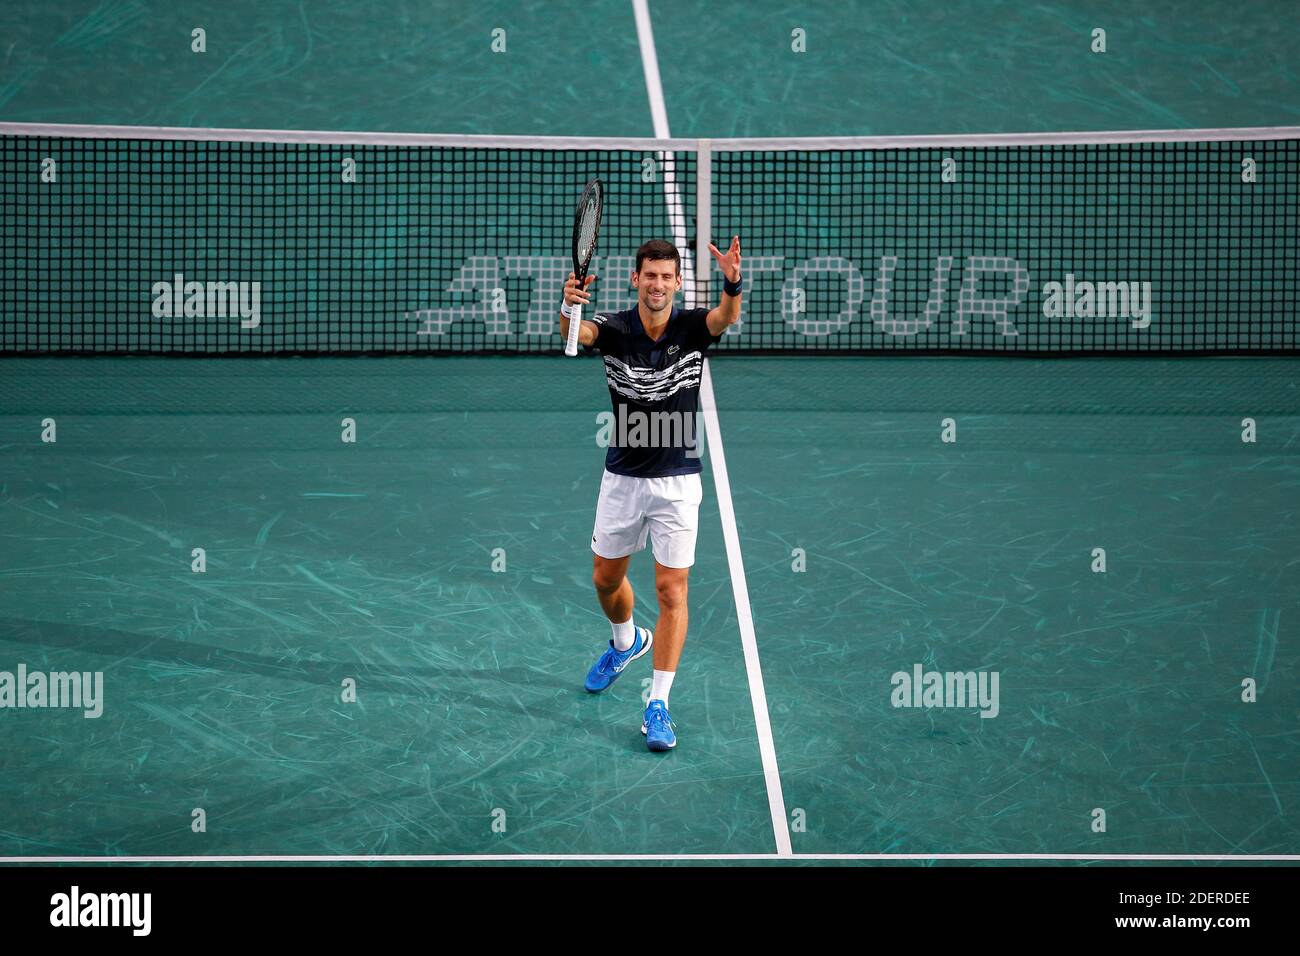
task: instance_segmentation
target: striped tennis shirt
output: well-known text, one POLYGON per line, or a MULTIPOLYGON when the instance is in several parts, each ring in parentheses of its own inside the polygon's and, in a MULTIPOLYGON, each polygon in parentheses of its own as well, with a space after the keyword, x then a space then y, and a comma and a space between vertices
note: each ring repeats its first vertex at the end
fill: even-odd
POLYGON ((600 328, 593 349, 602 355, 615 416, 605 463, 607 471, 626 476, 648 478, 701 473, 702 467, 699 455, 702 436, 698 407, 704 353, 721 338, 710 333, 706 323, 707 309, 673 309, 663 335, 657 340, 649 339, 636 307, 618 312, 595 314, 592 319, 600 328))

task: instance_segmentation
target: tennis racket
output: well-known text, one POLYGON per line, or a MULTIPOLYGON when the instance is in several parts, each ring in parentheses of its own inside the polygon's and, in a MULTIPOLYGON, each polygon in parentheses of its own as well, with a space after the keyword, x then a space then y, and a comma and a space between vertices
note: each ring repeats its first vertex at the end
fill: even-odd
MULTIPOLYGON (((584 287, 584 282, 595 248, 601 220, 603 205, 603 187, 600 179, 592 179, 586 186, 576 209, 572 243, 573 271, 580 289, 584 287)), ((571 310, 565 349, 566 356, 575 356, 577 351, 582 309, 582 305, 572 305, 571 310)))

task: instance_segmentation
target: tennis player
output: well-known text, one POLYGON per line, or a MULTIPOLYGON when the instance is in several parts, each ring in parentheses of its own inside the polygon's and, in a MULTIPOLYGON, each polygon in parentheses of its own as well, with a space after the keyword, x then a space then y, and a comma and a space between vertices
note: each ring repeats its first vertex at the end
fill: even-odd
MULTIPOLYGON (((675 246, 663 240, 651 240, 639 247, 631 283, 637 291, 637 306, 625 311, 595 314, 592 320, 582 319, 578 342, 602 354, 615 416, 597 505, 592 547, 594 554, 593 580, 599 601, 612 626, 612 640, 586 677, 585 688, 593 694, 607 689, 634 661, 653 649, 653 682, 641 730, 651 751, 667 751, 677 744, 668 708, 669 694, 688 628, 687 578, 694 561, 702 489, 698 401, 704 354, 741 315, 741 255, 738 235, 725 254, 709 244, 725 278, 720 304, 712 310, 674 308, 675 295, 682 287, 680 255, 675 246), (644 549, 649 536, 654 556, 659 614, 654 630, 633 625, 634 594, 626 575, 631 554, 644 549)), ((560 329, 567 335, 567 307, 590 302, 590 274, 580 288, 572 272, 565 287, 560 329)))

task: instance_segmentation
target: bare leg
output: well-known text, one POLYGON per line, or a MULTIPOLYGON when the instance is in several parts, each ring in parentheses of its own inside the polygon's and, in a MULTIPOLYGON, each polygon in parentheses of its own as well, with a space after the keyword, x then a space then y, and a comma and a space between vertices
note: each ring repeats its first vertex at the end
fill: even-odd
POLYGON ((634 605, 633 589, 625 576, 631 555, 615 559, 609 559, 593 554, 594 561, 593 580, 601 606, 611 623, 621 624, 631 619, 634 605))
POLYGON ((686 635, 688 620, 687 595, 687 584, 689 568, 670 568, 656 563, 656 588, 659 602, 660 614, 654 631, 653 666, 656 671, 676 671, 686 635))

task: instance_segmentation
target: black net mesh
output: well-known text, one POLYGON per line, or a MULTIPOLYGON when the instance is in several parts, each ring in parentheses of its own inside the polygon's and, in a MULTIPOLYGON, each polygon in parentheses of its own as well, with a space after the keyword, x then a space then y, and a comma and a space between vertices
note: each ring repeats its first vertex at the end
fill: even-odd
MULTIPOLYGON (((71 138, 1 135, 0 352, 293 353, 411 352, 480 353, 560 352, 558 312, 570 260, 574 197, 597 175, 607 188, 599 244, 592 266, 596 310, 626 308, 636 301, 628 281, 637 247, 650 237, 675 241, 690 265, 694 260, 697 162, 695 152, 71 138)), ((1295 140, 751 151, 714 150, 711 169, 713 239, 742 236, 746 290, 743 318, 716 347, 721 351, 1080 353, 1295 352, 1300 261, 1300 151, 1295 140)), ((705 278, 704 294, 718 296, 717 269, 705 278)))

